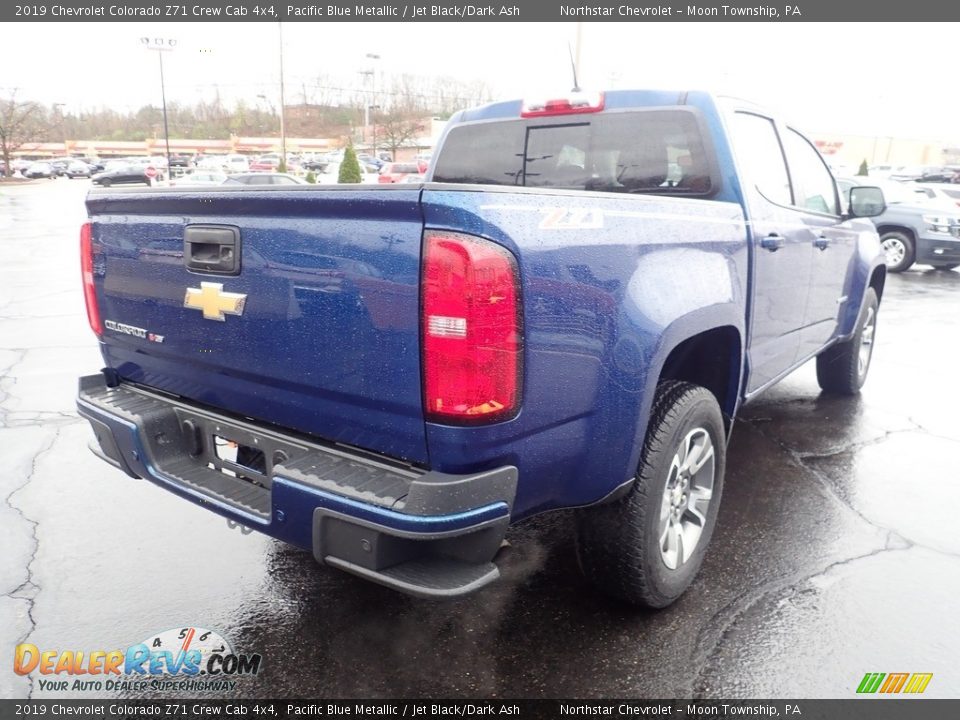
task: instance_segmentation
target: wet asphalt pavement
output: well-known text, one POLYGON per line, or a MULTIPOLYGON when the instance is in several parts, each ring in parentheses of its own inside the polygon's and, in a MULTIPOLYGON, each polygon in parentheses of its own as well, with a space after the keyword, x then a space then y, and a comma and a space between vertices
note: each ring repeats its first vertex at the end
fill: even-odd
POLYGON ((59 180, 0 191, 0 697, 88 697, 92 694, 41 691, 37 674, 25 678, 12 672, 13 647, 21 642, 58 649, 122 649, 165 629, 192 626, 217 629, 238 651, 263 654, 263 671, 238 682, 234 697, 501 697, 852 697, 865 672, 932 672, 925 697, 960 697, 956 649, 960 644, 960 427, 957 410, 960 400, 960 272, 913 271, 889 277, 879 316, 878 338, 870 377, 861 397, 851 400, 820 396, 811 364, 744 409, 734 431, 718 525, 705 565, 691 590, 673 608, 640 613, 595 595, 580 577, 574 560, 570 514, 552 514, 517 527, 500 582, 480 593, 451 603, 413 599, 316 565, 311 555, 260 536, 229 530, 221 518, 112 469, 89 453, 90 427, 75 414, 76 377, 99 370, 101 361, 83 309, 77 246, 87 181, 59 180))

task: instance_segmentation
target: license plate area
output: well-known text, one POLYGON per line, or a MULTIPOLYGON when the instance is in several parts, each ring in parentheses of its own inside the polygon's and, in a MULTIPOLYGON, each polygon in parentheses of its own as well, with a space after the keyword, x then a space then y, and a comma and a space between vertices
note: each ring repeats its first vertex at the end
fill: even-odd
POLYGON ((201 414, 178 408, 176 414, 181 433, 190 456, 199 466, 270 489, 275 466, 308 453, 310 448, 278 438, 274 433, 256 431, 246 426, 209 418, 201 414))
POLYGON ((266 471, 266 459, 264 451, 256 447, 252 447, 219 435, 212 435, 212 442, 215 458, 208 465, 209 469, 214 469, 233 477, 237 477, 261 484, 265 487, 269 487, 269 476, 266 471))

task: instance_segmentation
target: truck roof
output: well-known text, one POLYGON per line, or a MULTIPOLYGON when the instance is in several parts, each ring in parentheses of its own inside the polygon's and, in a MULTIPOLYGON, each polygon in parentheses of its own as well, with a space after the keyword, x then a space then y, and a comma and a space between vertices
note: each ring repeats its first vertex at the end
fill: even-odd
MULTIPOLYGON (((611 90, 603 92, 604 110, 683 105, 688 103, 689 96, 695 95, 701 98, 710 97, 709 93, 701 91, 675 90, 611 90)), ((519 118, 525 99, 512 100, 495 102, 458 112, 451 118, 450 123, 456 123, 513 118, 519 118)))

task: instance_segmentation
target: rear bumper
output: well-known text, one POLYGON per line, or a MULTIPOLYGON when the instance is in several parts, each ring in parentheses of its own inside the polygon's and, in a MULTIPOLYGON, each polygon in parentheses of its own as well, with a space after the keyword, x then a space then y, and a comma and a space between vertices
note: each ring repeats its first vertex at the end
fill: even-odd
POLYGON ((95 454, 132 477, 146 479, 231 521, 312 551, 317 560, 405 592, 425 596, 453 596, 471 592, 496 579, 500 573, 492 562, 509 524, 517 482, 517 469, 509 466, 474 474, 452 475, 418 469, 340 445, 326 445, 245 420, 222 415, 187 402, 125 383, 107 385, 107 373, 80 378, 78 412, 90 422, 98 441, 91 448, 95 454), (245 465, 219 456, 216 438, 232 440, 250 452, 263 452, 259 460, 245 465))

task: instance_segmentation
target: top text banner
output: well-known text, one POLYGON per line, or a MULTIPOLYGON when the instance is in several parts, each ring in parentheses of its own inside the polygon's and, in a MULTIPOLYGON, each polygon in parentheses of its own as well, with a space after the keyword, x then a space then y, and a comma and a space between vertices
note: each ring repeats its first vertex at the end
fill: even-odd
POLYGON ((39 0, 27 3, 3 3, 0 7, 0 22, 50 22, 169 21, 308 22, 364 21, 389 22, 510 22, 514 21, 551 22, 603 21, 612 22, 776 22, 951 21, 960 19, 960 4, 938 0, 794 0, 789 4, 759 0, 755 2, 673 2, 617 1, 519 0, 485 3, 456 0, 381 2, 373 0, 326 2, 251 0, 208 0, 182 3, 154 2, 147 0, 61 0, 57 2, 39 0))

